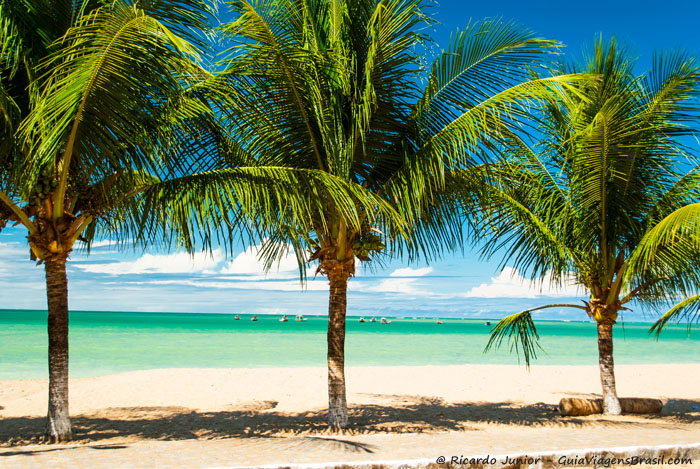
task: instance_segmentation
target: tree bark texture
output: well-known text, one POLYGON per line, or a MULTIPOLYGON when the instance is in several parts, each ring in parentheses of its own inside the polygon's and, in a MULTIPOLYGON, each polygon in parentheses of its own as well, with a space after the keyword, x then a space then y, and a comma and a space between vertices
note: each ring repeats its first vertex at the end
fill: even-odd
POLYGON ((48 357, 49 379, 48 412, 45 437, 48 442, 54 443, 70 441, 72 437, 71 425, 69 415, 68 379, 69 375, 69 354, 68 331, 69 326, 68 311, 68 288, 66 272, 66 259, 51 259, 45 261, 45 267, 48 309, 48 340, 49 344, 48 357))
POLYGON ((329 413, 328 422, 331 429, 336 430, 345 428, 348 423, 348 415, 344 367, 345 326, 346 320, 347 288, 349 273, 344 269, 339 267, 329 271, 328 275, 330 286, 328 330, 327 334, 328 356, 328 383, 329 413))
POLYGON ((613 350, 613 333, 612 331, 613 323, 608 321, 597 323, 598 339, 599 361, 600 374, 603 394, 603 414, 618 415, 622 413, 620 402, 617 395, 614 371, 613 350))
MULTIPOLYGON (((603 399, 569 398, 561 398, 559 405, 559 411, 561 416, 583 416, 603 413, 603 399)), ((663 407, 663 403, 660 399, 640 398, 619 398, 623 413, 638 414, 657 414, 661 412, 663 407)))

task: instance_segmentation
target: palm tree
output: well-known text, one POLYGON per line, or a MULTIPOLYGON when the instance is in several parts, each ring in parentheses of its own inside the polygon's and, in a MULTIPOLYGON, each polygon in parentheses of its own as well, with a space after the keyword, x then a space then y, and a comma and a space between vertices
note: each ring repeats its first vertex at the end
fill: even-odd
POLYGON ((32 257, 45 265, 48 307, 49 363, 49 396, 46 438, 53 442, 71 440, 71 427, 68 412, 68 295, 66 263, 76 241, 86 235, 88 241, 95 232, 124 222, 125 217, 136 216, 134 211, 115 212, 114 207, 145 189, 162 170, 162 152, 157 151, 170 115, 165 111, 171 99, 178 96, 198 69, 193 61, 204 40, 191 32, 207 27, 210 10, 202 1, 182 2, 174 0, 104 2, 95 0, 60 2, 45 0, 18 0, 0 3, 2 46, 0 61, 0 105, 4 117, 0 143, 3 174, 0 195, 0 212, 5 219, 20 223, 27 228, 32 257))
POLYGON ((545 110, 540 128, 541 140, 531 148, 521 140, 511 139, 509 160, 492 168, 490 186, 483 196, 485 225, 492 230, 483 250, 489 257, 504 247, 508 251, 503 261, 537 279, 549 273, 557 283, 571 278, 590 293, 590 298, 582 304, 543 305, 502 319, 494 328, 486 350, 510 336, 511 346, 522 352, 528 365, 531 357, 536 357, 538 334, 530 313, 544 308, 565 307, 580 309, 596 322, 604 412, 610 415, 622 412, 616 391, 613 356, 613 327, 620 313, 634 303, 653 310, 697 292, 700 281, 700 254, 697 225, 697 202, 700 197, 700 166, 689 156, 682 137, 695 132, 687 123, 698 116, 697 98, 700 90, 700 71, 694 59, 681 54, 657 55, 650 73, 635 77, 632 63, 615 40, 605 45, 599 38, 586 64, 564 68, 570 72, 583 72, 600 77, 579 87, 579 93, 545 110))
POLYGON ((431 22, 421 0, 333 0, 313 1, 270 0, 255 2, 236 0, 229 3, 235 17, 223 30, 234 43, 223 63, 224 69, 214 85, 219 96, 222 118, 239 155, 251 164, 329 175, 364 197, 340 206, 325 193, 297 186, 298 195, 316 200, 322 212, 317 217, 287 216, 278 231, 269 233, 261 254, 271 264, 291 243, 301 262, 318 261, 318 272, 327 276, 330 286, 328 317, 328 370, 329 424, 334 430, 348 426, 344 365, 345 322, 348 280, 355 274, 356 259, 367 262, 382 255, 434 256, 461 243, 461 215, 447 186, 456 170, 470 167, 476 159, 493 152, 500 132, 527 118, 527 109, 513 104, 549 96, 574 78, 570 77, 531 79, 532 70, 540 67, 557 43, 534 38, 534 34, 494 20, 477 23, 454 35, 447 49, 441 52, 428 72, 423 67, 423 53, 431 42, 425 32, 431 22))

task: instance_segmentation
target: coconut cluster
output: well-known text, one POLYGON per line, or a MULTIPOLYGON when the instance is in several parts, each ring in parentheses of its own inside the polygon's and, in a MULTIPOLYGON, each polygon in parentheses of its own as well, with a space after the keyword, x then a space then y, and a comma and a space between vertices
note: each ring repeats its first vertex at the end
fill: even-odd
POLYGON ((356 239, 353 243, 353 250, 355 254, 360 260, 367 261, 371 260, 370 255, 375 255, 385 249, 387 247, 380 236, 372 232, 362 233, 360 238, 356 239))

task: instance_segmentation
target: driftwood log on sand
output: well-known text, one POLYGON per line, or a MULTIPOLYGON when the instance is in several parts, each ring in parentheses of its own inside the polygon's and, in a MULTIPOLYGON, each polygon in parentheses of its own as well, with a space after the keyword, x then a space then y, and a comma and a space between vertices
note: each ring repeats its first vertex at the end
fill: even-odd
MULTIPOLYGON (((601 399, 562 398, 559 404, 559 411, 562 416, 582 416, 603 413, 603 400, 601 399)), ((644 414, 653 414, 660 413, 664 404, 660 399, 638 398, 620 398, 620 402, 623 413, 644 414)))

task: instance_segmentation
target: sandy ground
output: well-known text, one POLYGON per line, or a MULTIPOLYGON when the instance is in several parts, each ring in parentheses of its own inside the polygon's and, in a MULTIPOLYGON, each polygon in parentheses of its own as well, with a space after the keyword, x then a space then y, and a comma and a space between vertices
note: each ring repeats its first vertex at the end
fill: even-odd
MULTIPOLYGON (((523 367, 500 365, 460 365, 454 366, 350 368, 346 369, 351 425, 343 437, 348 441, 397 441, 407 451, 419 456, 422 443, 428 448, 450 438, 471 442, 475 450, 489 442, 523 443, 534 449, 662 444, 683 444, 700 442, 700 365, 625 365, 616 367, 618 390, 620 397, 655 397, 665 401, 664 411, 659 416, 579 417, 560 417, 555 409, 561 397, 595 397, 600 388, 597 366, 533 366, 529 372, 523 367)), ((275 441, 326 436, 326 374, 323 368, 258 369, 170 369, 138 371, 101 377, 70 380, 70 401, 74 434, 77 444, 96 445, 138 444, 154 440, 198 440, 275 441)), ((47 384, 45 380, 0 381, 0 448, 37 444, 45 421, 47 384)), ((389 444, 384 457, 393 455, 389 444)), ((516 446, 504 446, 500 450, 505 451, 516 446)))

